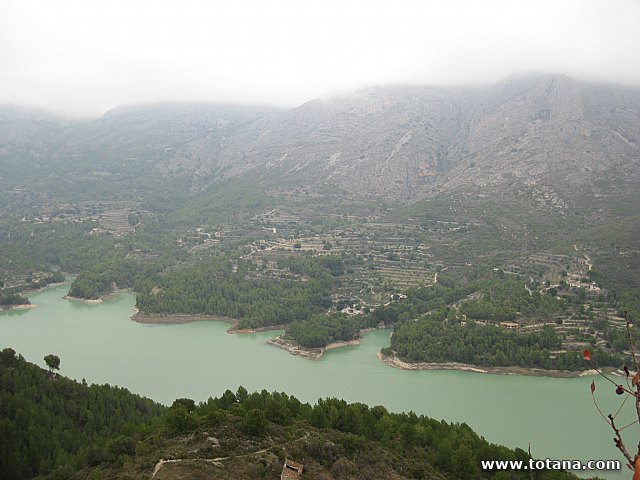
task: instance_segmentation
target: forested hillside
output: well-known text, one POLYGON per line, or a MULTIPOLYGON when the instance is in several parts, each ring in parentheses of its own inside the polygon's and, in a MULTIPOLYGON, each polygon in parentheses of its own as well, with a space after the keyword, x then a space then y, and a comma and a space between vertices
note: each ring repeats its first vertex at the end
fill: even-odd
MULTIPOLYGON (((450 424, 414 414, 389 413, 384 407, 352 404, 333 398, 322 399, 312 406, 283 393, 249 392, 242 387, 199 404, 189 399, 177 399, 169 409, 119 388, 78 383, 57 375, 50 374, 26 361, 8 347, 0 353, 0 478, 17 480, 33 478, 60 479, 150 479, 188 478, 196 480, 228 479, 230 475, 245 479, 277 478, 286 457, 304 462, 304 478, 323 479, 365 478, 370 479, 531 479, 530 473, 481 471, 479 460, 527 460, 528 454, 520 449, 513 450, 489 443, 464 424, 450 424)), ((563 472, 531 471, 536 480, 577 478, 563 472)))
POLYGON ((122 456, 135 451, 136 440, 152 431, 165 408, 151 400, 134 395, 125 389, 103 385, 90 385, 76 382, 59 375, 48 373, 30 363, 10 348, 5 348, 0 354, 0 449, 0 478, 16 480, 50 475, 54 478, 67 478, 70 473, 81 468, 106 462, 122 462, 122 456))
POLYGON ((341 260, 336 257, 312 257, 292 258, 281 263, 282 275, 278 278, 263 278, 256 276, 253 263, 244 261, 233 263, 226 257, 212 259, 199 265, 176 269, 158 279, 158 284, 151 289, 140 292, 137 298, 137 305, 143 313, 182 313, 226 316, 240 320, 240 328, 251 328, 285 324, 298 320, 305 320, 311 315, 332 307, 329 295, 333 282, 332 273, 338 274, 341 269, 341 260))

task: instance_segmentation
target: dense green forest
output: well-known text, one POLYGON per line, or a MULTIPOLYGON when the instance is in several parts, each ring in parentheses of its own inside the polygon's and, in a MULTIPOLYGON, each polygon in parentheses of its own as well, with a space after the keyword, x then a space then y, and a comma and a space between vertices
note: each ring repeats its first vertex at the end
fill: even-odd
MULTIPOLYGON (((479 325, 471 321, 462 324, 455 320, 447 320, 447 316, 451 311, 443 310, 422 316, 415 321, 405 321, 396 325, 391 340, 391 347, 383 350, 385 354, 395 353, 400 359, 412 362, 457 362, 482 366, 518 366, 522 367, 565 370, 580 370, 586 367, 580 351, 571 351, 551 355, 551 351, 561 349, 562 342, 551 326, 545 326, 542 330, 528 333, 511 330, 491 325, 479 325)), ((607 366, 622 367, 624 359, 598 348, 592 350, 592 365, 598 367, 607 366)))
MULTIPOLYGON (((584 368, 578 351, 550 354, 551 350, 563 350, 562 341, 549 326, 544 331, 555 336, 552 343, 538 333, 522 335, 492 326, 475 326, 473 320, 494 323, 510 320, 547 321, 564 312, 576 301, 586 301, 578 295, 563 297, 541 292, 533 285, 528 289, 523 279, 505 275, 500 271, 479 276, 463 285, 442 274, 434 286, 406 289, 406 298, 393 297, 392 301, 360 316, 349 316, 325 313, 333 305, 329 297, 336 278, 344 274, 345 266, 341 256, 293 256, 279 262, 281 277, 265 279, 255 275, 256 266, 250 262, 233 262, 223 255, 198 265, 173 270, 165 275, 146 275, 143 269, 131 268, 131 278, 139 278, 138 308, 147 313, 193 313, 228 316, 239 319, 241 328, 288 324, 286 335, 301 346, 311 348, 323 347, 332 342, 357 338, 361 329, 381 326, 395 326, 396 331, 391 348, 404 360, 434 362, 454 361, 487 366, 515 366, 574 370, 584 368), (425 315, 446 308, 446 313, 441 320, 439 314, 425 315), (457 322, 464 318, 472 320, 464 327, 457 322), (436 348, 436 341, 429 341, 437 337, 442 343, 436 348), (443 323, 446 318, 454 320, 451 324, 443 323), (420 317, 420 322, 409 322, 420 317)), ((597 297, 600 304, 636 310, 637 297, 629 290, 614 289, 605 297, 597 297)), ((603 366, 619 366, 622 360, 619 355, 596 349, 593 354, 597 364, 603 366)), ((615 352, 620 352, 621 335, 616 329, 605 329, 604 336, 615 352)))
POLYGON ((111 239, 113 246, 97 258, 90 264, 81 269, 80 273, 74 280, 70 288, 69 295, 80 298, 94 299, 111 292, 114 284, 121 288, 130 288, 136 291, 142 291, 157 283, 157 277, 159 273, 185 259, 185 253, 176 247, 173 235, 154 221, 138 230, 129 238, 123 239, 118 243, 111 239), (150 254, 150 259, 138 260, 127 255, 134 250, 146 254, 150 254))
POLYGON ((324 347, 332 342, 353 340, 359 338, 362 325, 360 319, 354 316, 349 316, 342 314, 320 314, 313 316, 304 322, 294 322, 287 326, 286 335, 290 337, 298 344, 304 347, 311 348, 317 348, 324 347))
POLYGON ((619 314, 624 315, 624 312, 627 312, 631 320, 635 320, 640 319, 640 288, 629 289, 617 288, 613 287, 608 291, 607 300, 608 305, 615 308, 619 314))
POLYGON ((114 257, 99 263, 78 275, 70 285, 69 296, 86 299, 96 299, 108 293, 113 292, 115 285, 119 288, 130 288, 136 291, 148 290, 158 282, 158 274, 173 262, 161 259, 146 261, 114 257))
POLYGON ((61 222, 37 224, 26 224, 11 218, 2 218, 0 222, 0 247, 4 253, 0 259, 0 270, 11 271, 38 270, 45 270, 50 266, 55 265, 68 272, 79 272, 113 255, 116 249, 114 239, 110 237, 101 237, 87 235, 96 226, 96 222, 69 223, 61 222))
POLYGON ((159 278, 155 290, 149 288, 140 290, 137 297, 137 305, 144 313, 180 313, 228 316, 240 320, 239 328, 251 328, 284 324, 307 319, 313 314, 325 311, 332 306, 329 294, 334 282, 333 275, 337 275, 341 268, 340 257, 294 257, 281 261, 282 276, 278 278, 249 277, 249 273, 254 273, 256 268, 252 262, 246 261, 233 262, 227 256, 221 256, 193 266, 187 266, 173 270, 159 278))
POLYGON ((21 295, 17 293, 5 292, 0 292, 0 306, 7 306, 26 305, 30 304, 29 300, 21 295))
POLYGON ((147 282, 153 282, 155 274, 185 259, 185 252, 178 248, 173 233, 157 221, 148 220, 133 233, 123 237, 90 235, 92 229, 97 226, 96 221, 64 222, 60 221, 36 224, 26 224, 10 218, 0 219, 0 248, 4 252, 0 259, 0 272, 40 271, 51 272, 48 279, 33 282, 29 287, 38 288, 50 283, 63 281, 63 277, 58 270, 78 274, 71 287, 70 295, 83 298, 97 298, 111 291, 112 283, 124 288, 143 288, 147 282), (150 257, 142 261, 129 258, 129 254, 134 251, 150 257), (55 266, 57 270, 51 271, 50 266, 55 266))
MULTIPOLYGON (((491 479, 530 479, 529 473, 481 471, 479 460, 527 460, 528 454, 520 449, 513 450, 489 443, 464 424, 452 424, 413 414, 390 413, 382 406, 370 407, 360 403, 351 404, 334 398, 322 399, 312 406, 284 393, 248 392, 242 387, 199 404, 187 398, 177 399, 169 409, 119 388, 80 383, 49 373, 27 362, 8 347, 0 353, 0 465, 0 478, 23 479, 33 478, 60 479, 148 479, 161 458, 186 459, 175 464, 183 479, 225 479, 232 472, 242 478, 276 478, 285 457, 304 460, 307 478, 348 478, 354 474, 372 478, 491 479)), ((534 471, 534 479, 568 479, 577 477, 563 472, 534 471)))
POLYGON ((35 365, 28 363, 11 348, 5 348, 0 354, 0 449, 0 478, 12 479, 31 478, 57 471, 57 478, 64 478, 65 473, 106 461, 115 461, 135 447, 133 440, 149 433, 154 422, 158 420, 165 408, 152 401, 132 394, 125 389, 74 382, 62 376, 49 374, 35 365))

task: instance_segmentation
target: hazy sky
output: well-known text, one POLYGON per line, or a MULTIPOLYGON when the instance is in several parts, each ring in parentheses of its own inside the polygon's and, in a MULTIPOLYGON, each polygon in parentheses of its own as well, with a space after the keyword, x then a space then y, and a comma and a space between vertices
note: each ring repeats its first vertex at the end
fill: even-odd
POLYGON ((96 116, 117 105, 161 101, 195 100, 264 103, 289 107, 319 96, 370 85, 393 83, 450 84, 492 82, 514 73, 529 72, 565 73, 571 76, 640 86, 640 0, 470 0, 376 1, 286 0, 174 1, 0 0, 0 103, 36 105, 63 114, 96 116))

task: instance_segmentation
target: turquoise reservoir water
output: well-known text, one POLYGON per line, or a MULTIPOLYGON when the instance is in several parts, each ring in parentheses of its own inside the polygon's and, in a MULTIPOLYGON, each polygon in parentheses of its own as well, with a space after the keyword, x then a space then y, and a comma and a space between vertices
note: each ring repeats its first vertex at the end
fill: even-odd
MULTIPOLYGON (((589 392, 589 385, 594 377, 567 379, 482 374, 451 371, 402 371, 386 366, 377 360, 376 353, 388 343, 389 331, 381 330, 365 334, 361 345, 331 350, 318 362, 298 357, 265 343, 280 332, 239 335, 226 334, 228 324, 210 321, 179 325, 143 325, 130 321, 136 297, 125 293, 99 305, 63 300, 69 285, 59 285, 28 296, 38 308, 0 312, 0 348, 10 346, 30 360, 44 366, 43 357, 51 352, 61 357, 61 373, 77 379, 122 386, 166 404, 179 396, 202 400, 242 385, 250 391, 263 389, 285 391, 304 401, 313 402, 322 397, 332 396, 374 405, 383 405, 393 411, 410 411, 453 422, 465 422, 489 441, 526 449, 530 442, 534 457, 561 459, 622 459, 612 442, 612 433, 594 408, 589 392)), ((606 413, 616 411, 619 399, 602 379, 596 378, 601 406, 606 413)), ((637 444, 640 433, 636 425, 626 430, 630 450, 637 444)), ((624 469, 623 473, 597 472, 600 477, 614 479, 631 478, 624 469)), ((633 420, 632 405, 629 401, 618 424, 633 420)))

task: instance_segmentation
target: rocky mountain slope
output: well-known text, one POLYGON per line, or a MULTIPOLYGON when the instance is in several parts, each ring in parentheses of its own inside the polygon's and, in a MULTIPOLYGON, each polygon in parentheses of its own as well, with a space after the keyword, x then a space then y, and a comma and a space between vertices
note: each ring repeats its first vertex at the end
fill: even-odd
POLYGON ((402 88, 384 88, 362 91, 345 98, 310 102, 294 110, 264 119, 256 124, 257 137, 252 143, 240 138, 222 156, 231 176, 253 167, 285 177, 321 179, 362 194, 374 193, 393 200, 409 200, 459 188, 485 187, 515 180, 525 184, 540 182, 554 187, 581 186, 605 172, 613 170, 624 175, 637 174, 640 151, 640 92, 582 84, 565 77, 550 76, 509 80, 490 87, 470 89, 402 88))
POLYGON ((361 90, 346 96, 314 100, 284 112, 261 107, 204 105, 163 105, 117 109, 90 123, 65 125, 38 114, 3 110, 0 119, 0 164, 15 172, 18 159, 28 162, 38 159, 37 166, 61 173, 77 170, 117 174, 123 170, 189 178, 193 191, 206 187, 218 179, 248 176, 270 185, 287 181, 307 185, 330 184, 362 196, 376 195, 394 201, 416 200, 440 192, 482 189, 515 183, 519 185, 543 185, 562 195, 606 177, 617 180, 636 179, 640 157, 640 90, 578 82, 563 76, 539 76, 508 79, 492 86, 460 88, 410 87, 382 87, 361 90))

